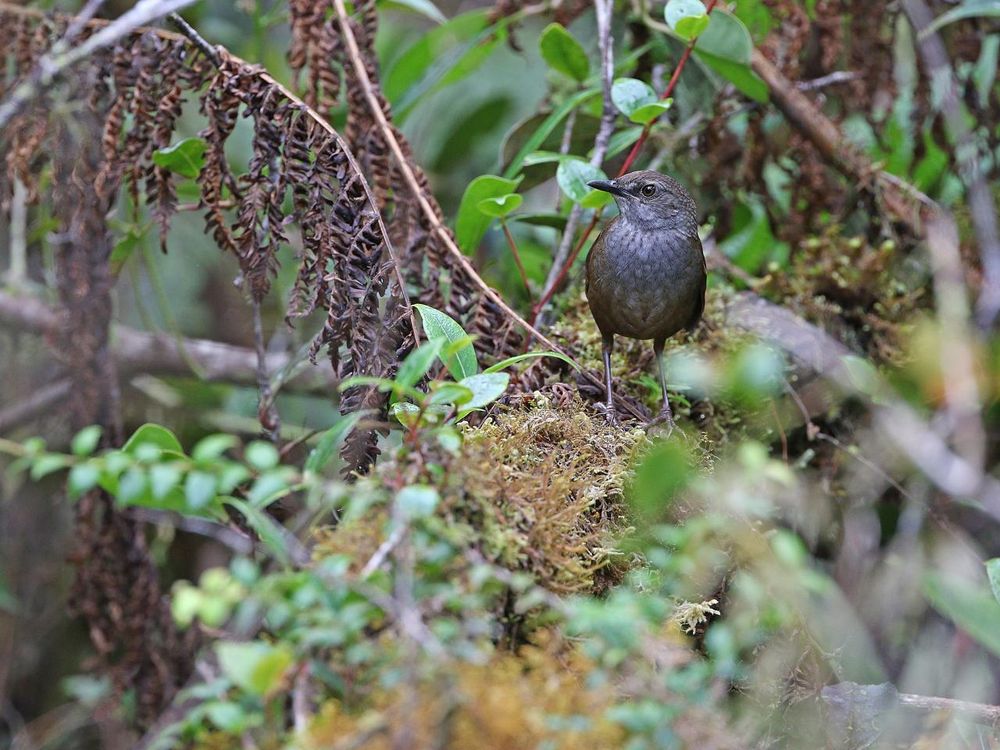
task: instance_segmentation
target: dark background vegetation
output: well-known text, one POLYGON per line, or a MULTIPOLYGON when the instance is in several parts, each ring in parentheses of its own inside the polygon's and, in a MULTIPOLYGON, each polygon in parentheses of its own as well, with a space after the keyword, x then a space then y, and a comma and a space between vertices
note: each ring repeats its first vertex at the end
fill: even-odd
MULTIPOLYGON (((162 18, 62 66, 104 23, 67 27, 81 3, 0 4, 4 68, 0 93, 0 461, 0 743, 9 747, 482 748, 1000 747, 1000 479, 998 475, 1000 255, 996 213, 1000 138, 1000 4, 992 0, 719 1, 695 51, 656 1, 424 2, 199 1, 184 9, 188 33, 162 18), (588 241, 614 212, 582 183, 626 168, 656 168, 686 184, 697 201, 711 280, 703 324, 667 344, 676 432, 646 431, 642 418, 660 402, 649 344, 620 340, 614 361, 622 429, 600 416, 600 339, 584 300, 580 273, 588 241), (611 95, 618 78, 636 78, 673 102, 653 124, 611 95), (565 358, 524 358, 492 381, 482 369, 521 352, 557 349, 565 358), (419 303, 448 314, 473 339, 435 344, 441 319, 419 303)), ((98 19, 124 15, 130 3, 105 2, 98 19)))

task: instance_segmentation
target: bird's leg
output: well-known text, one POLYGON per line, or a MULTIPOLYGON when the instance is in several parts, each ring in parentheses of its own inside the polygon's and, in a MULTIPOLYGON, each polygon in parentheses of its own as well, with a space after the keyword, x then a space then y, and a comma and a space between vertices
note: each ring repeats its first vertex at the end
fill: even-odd
POLYGON ((663 401, 660 413, 653 421, 655 423, 666 423, 672 432, 675 425, 668 396, 663 355, 665 340, 654 340, 654 352, 657 362, 659 378, 662 394, 663 401))
POLYGON ((609 423, 616 425, 618 421, 617 415, 613 401, 611 358, 614 340, 613 334, 602 335, 602 351, 604 367, 606 396, 605 405, 605 414, 609 423))

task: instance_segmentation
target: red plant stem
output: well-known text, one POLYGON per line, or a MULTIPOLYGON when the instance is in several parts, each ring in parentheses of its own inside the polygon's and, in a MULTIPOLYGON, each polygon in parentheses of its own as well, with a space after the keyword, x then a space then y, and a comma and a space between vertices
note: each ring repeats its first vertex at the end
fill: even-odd
POLYGON ((531 302, 532 294, 525 269, 522 262, 518 248, 506 221, 501 220, 500 223, 512 253, 523 283, 527 293, 529 302, 531 302))
MULTIPOLYGON (((556 278, 532 310, 530 321, 533 326, 541 311, 548 303, 563 282, 590 235, 600 220, 602 209, 597 209, 590 223, 564 264, 556 278)), ((697 40, 697 36, 688 43, 660 99, 664 100, 672 96, 681 74, 691 55, 697 40)), ((632 148, 616 177, 620 177, 627 172, 634 162, 647 139, 653 125, 659 120, 659 115, 645 125, 638 139, 632 148)), ((709 0, 705 13, 710 15, 718 0, 709 0)))

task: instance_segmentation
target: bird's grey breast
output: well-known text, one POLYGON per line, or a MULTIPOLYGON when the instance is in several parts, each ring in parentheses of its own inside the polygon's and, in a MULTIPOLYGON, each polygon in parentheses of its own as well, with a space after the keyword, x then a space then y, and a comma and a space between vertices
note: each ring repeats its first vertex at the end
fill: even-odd
POLYGON ((600 292, 617 301, 613 309, 608 311, 616 333, 637 338, 654 338, 671 335, 684 326, 690 317, 694 300, 690 291, 700 286, 704 274, 701 247, 697 235, 686 232, 682 226, 654 230, 641 229, 624 220, 618 220, 608 227, 599 264, 594 271, 601 287, 600 292))

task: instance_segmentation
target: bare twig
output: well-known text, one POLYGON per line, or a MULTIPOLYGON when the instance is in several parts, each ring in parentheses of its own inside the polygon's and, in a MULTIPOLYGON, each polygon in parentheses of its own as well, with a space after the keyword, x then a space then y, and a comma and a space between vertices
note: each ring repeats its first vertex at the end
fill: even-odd
MULTIPOLYGON (((85 59, 99 49, 112 44, 122 37, 158 18, 192 4, 195 0, 140 0, 134 7, 95 33, 78 46, 71 49, 57 49, 56 46, 40 59, 31 74, 11 92, 4 103, 0 103, 0 130, 4 127, 23 107, 52 85, 62 71, 85 59)), ((89 2, 81 15, 82 21, 77 28, 77 32, 90 21, 84 14, 89 11, 93 15, 99 3, 89 2)))
POLYGON ((881 197, 888 209, 899 219, 905 222, 918 237, 922 232, 920 212, 916 209, 921 205, 939 212, 940 208, 935 202, 908 183, 877 168, 871 161, 848 143, 837 126, 793 83, 786 78, 756 47, 751 54, 751 64, 755 73, 763 79, 770 89, 771 100, 782 112, 792 125, 801 131, 813 144, 824 158, 842 173, 861 185, 877 184, 881 189, 881 197))
MULTIPOLYGON (((604 161, 617 114, 611 96, 614 74, 613 40, 611 29, 613 2, 609 0, 594 0, 598 37, 598 45, 601 61, 602 99, 602 114, 590 161, 591 166, 600 168, 604 161)), ((553 259, 540 300, 533 308, 531 322, 541 327, 545 327, 544 314, 545 308, 565 275, 564 269, 583 210, 579 203, 575 203, 571 209, 561 240, 553 259)))
POLYGON ((13 180, 10 208, 9 244, 10 265, 6 275, 9 284, 16 287, 21 285, 27 280, 27 213, 28 191, 23 182, 16 175, 13 180))
POLYGON ((396 547, 402 540, 408 528, 403 524, 399 524, 390 535, 377 549, 361 570, 359 575, 362 579, 366 578, 382 566, 396 547))
POLYGON ((506 221, 501 220, 500 224, 520 275, 521 279, 526 291, 529 301, 531 300, 532 294, 526 271, 521 258, 520 253, 514 238, 506 221))
MULTIPOLYGON (((402 176, 426 220, 455 262, 468 276, 475 286, 506 315, 545 346, 562 354, 579 366, 569 353, 534 327, 503 300, 482 278, 456 244, 448 229, 440 220, 423 193, 412 168, 379 102, 369 77, 343 0, 333 0, 340 28, 354 72, 361 86, 372 116, 382 133, 402 176)), ((639 420, 645 418, 628 401, 616 396, 619 403, 639 420)), ((580 366, 585 378, 595 385, 603 387, 600 379, 580 366)))
POLYGON ((862 376, 854 365, 858 358, 840 342, 788 310, 747 291, 738 295, 727 310, 727 323, 773 343, 802 365, 822 376, 845 393, 872 400, 873 423, 877 431, 944 493, 960 500, 971 499, 985 514, 1000 521, 1000 482, 951 450, 943 438, 905 402, 891 395, 891 391, 869 365, 862 376))
POLYGON ((854 71, 835 71, 826 75, 807 81, 797 82, 796 87, 802 91, 809 91, 816 90, 856 80, 861 77, 861 73, 854 71))
POLYGON ((256 360, 256 376, 259 400, 258 405, 258 418, 268 438, 273 442, 277 442, 280 435, 280 416, 275 404, 267 362, 267 353, 264 335, 260 301, 254 298, 251 302, 252 311, 256 360))
MULTIPOLYGON (((594 229, 600 221, 601 210, 597 210, 572 251, 567 257, 564 252, 564 245, 567 249, 572 239, 571 227, 568 220, 563 241, 557 253, 555 260, 562 258, 562 262, 554 262, 543 294, 536 306, 533 314, 536 318, 549 302, 557 289, 561 286, 594 229)), ((609 111, 611 77, 613 76, 613 62, 611 56, 611 44, 609 33, 606 55, 602 50, 602 75, 605 86, 605 114, 610 113, 610 123, 613 124, 616 109, 612 106, 609 111)), ((696 37, 687 46, 682 54, 667 86, 661 95, 661 101, 671 96, 697 42, 696 37)), ((659 119, 659 115, 645 125, 639 138, 633 146, 618 173, 619 177, 628 172, 646 141, 652 128, 659 119)), ((718 0, 709 0, 706 6, 706 13, 710 14, 718 0)), ((581 212, 577 203, 571 211, 570 220, 574 219, 573 210, 577 215, 577 221, 581 212)), ((605 122, 602 114, 602 130, 605 122)), ((601 13, 597 15, 599 25, 601 13)), ((603 151, 599 163, 603 161, 603 151)), ((595 157, 597 149, 595 144, 595 157)))
POLYGON ((69 378, 64 378, 35 389, 31 394, 0 411, 0 434, 7 433, 27 423, 48 412, 70 394, 73 385, 69 378))
POLYGON ((960 99, 958 84, 943 41, 937 32, 923 33, 933 22, 932 12, 924 0, 903 0, 902 7, 920 39, 919 46, 927 76, 940 96, 940 105, 945 127, 954 145, 953 151, 959 174, 966 186, 972 223, 978 241, 984 278, 977 306, 977 318, 981 328, 990 328, 1000 312, 1000 231, 993 194, 981 156, 960 99))
MULTIPOLYGON (((184 339, 182 346, 173 335, 146 332, 120 325, 112 325, 110 350, 123 374, 143 373, 190 376, 192 372, 189 361, 195 362, 207 382, 257 383, 257 354, 250 349, 203 339, 184 339)), ((46 335, 57 330, 59 319, 54 309, 33 297, 13 295, 0 291, 0 326, 35 335, 46 335)), ((327 394, 336 386, 336 380, 331 370, 309 366, 308 374, 304 373, 287 381, 290 389, 327 394)), ((289 367, 292 359, 285 353, 267 354, 266 365, 269 372, 279 371, 289 367)))
POLYGON ((250 536, 236 529, 218 524, 204 519, 172 512, 140 507, 130 507, 123 510, 126 516, 141 522, 157 524, 166 524, 183 531, 211 539, 240 555, 247 555, 254 551, 256 544, 250 536))

